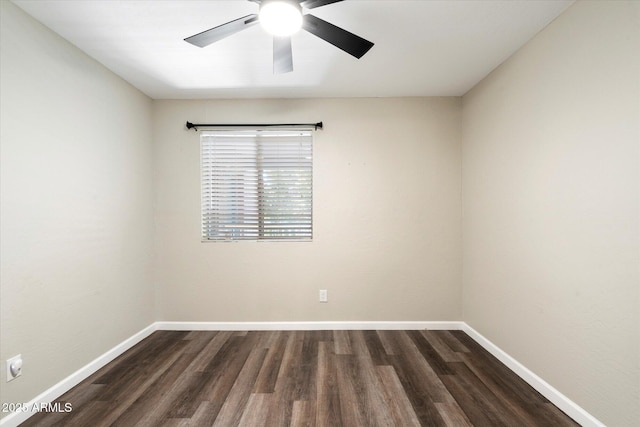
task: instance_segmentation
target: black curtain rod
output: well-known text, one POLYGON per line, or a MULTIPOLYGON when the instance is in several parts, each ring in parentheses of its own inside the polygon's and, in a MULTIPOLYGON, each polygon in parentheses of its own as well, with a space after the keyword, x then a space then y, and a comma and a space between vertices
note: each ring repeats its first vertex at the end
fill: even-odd
POLYGON ((187 120, 186 125, 187 129, 194 129, 197 131, 199 127, 249 127, 253 128, 270 127, 292 127, 301 126, 314 127, 314 130, 323 129, 323 122, 311 123, 284 124, 194 124, 188 121, 187 120))

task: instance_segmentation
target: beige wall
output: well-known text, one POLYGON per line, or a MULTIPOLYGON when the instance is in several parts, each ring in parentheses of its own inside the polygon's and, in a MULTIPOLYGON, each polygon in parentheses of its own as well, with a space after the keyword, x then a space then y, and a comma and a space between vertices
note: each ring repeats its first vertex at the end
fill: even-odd
POLYGON ((0 201, 1 321, 1 402, 26 402, 153 322, 153 295, 151 276, 152 230, 151 101, 93 60, 33 20, 8 1, 0 1, 1 85, 0 125, 1 179, 0 201), (24 361, 23 376, 13 382, 6 383, 4 359, 22 353, 24 361))
POLYGON ((640 41, 639 2, 580 2, 571 7, 546 29, 463 98, 463 181, 464 195, 463 258, 464 320, 604 423, 613 426, 637 426, 640 419, 640 305, 639 163, 640 41))
POLYGON ((156 230, 158 317, 168 321, 289 321, 460 320, 461 310, 461 275, 460 98, 409 98, 401 99, 365 99, 154 101, 156 205, 156 230), (280 242, 200 243, 199 134, 184 129, 184 122, 243 123, 250 117, 252 122, 324 122, 326 128, 314 134, 314 240, 310 243, 280 242), (318 289, 329 289, 329 303, 318 302, 318 289))

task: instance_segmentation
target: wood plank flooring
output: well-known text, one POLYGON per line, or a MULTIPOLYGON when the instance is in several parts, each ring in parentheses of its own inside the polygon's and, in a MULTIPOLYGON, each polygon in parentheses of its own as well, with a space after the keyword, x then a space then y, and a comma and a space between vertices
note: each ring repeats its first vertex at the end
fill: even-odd
POLYGON ((60 398, 57 402, 71 404, 73 409, 70 413, 38 413, 25 422, 23 426, 242 426, 248 427, 299 426, 337 427, 412 426, 506 426, 577 426, 573 421, 461 331, 262 331, 258 332, 204 331, 181 332, 157 331, 60 398))

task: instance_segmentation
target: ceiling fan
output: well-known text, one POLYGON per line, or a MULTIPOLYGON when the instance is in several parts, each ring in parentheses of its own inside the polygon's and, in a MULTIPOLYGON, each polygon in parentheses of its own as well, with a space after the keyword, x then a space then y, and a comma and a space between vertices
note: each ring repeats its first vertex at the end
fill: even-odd
POLYGON ((303 9, 312 9, 330 4, 339 2, 344 0, 247 0, 259 4, 259 13, 245 16, 183 39, 187 42, 199 47, 204 47, 252 26, 259 22, 267 31, 273 35, 273 74, 279 74, 293 71, 291 36, 301 28, 335 46, 356 58, 360 58, 369 51, 374 44, 369 41, 310 14, 302 14, 303 9))

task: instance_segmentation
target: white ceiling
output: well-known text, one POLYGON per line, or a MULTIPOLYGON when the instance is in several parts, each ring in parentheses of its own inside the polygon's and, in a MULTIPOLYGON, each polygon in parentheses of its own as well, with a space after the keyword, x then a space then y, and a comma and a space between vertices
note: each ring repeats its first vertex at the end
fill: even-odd
POLYGON ((272 75, 272 38, 258 25, 204 48, 199 48, 185 42, 184 38, 248 14, 257 13, 258 4, 245 0, 209 1, 163 0, 13 0, 18 6, 154 99, 293 97, 461 96, 465 93, 560 14, 574 0, 408 0, 349 0, 306 11, 375 43, 374 47, 360 60, 356 59, 309 33, 302 31, 292 37, 294 72, 280 75, 272 75))

